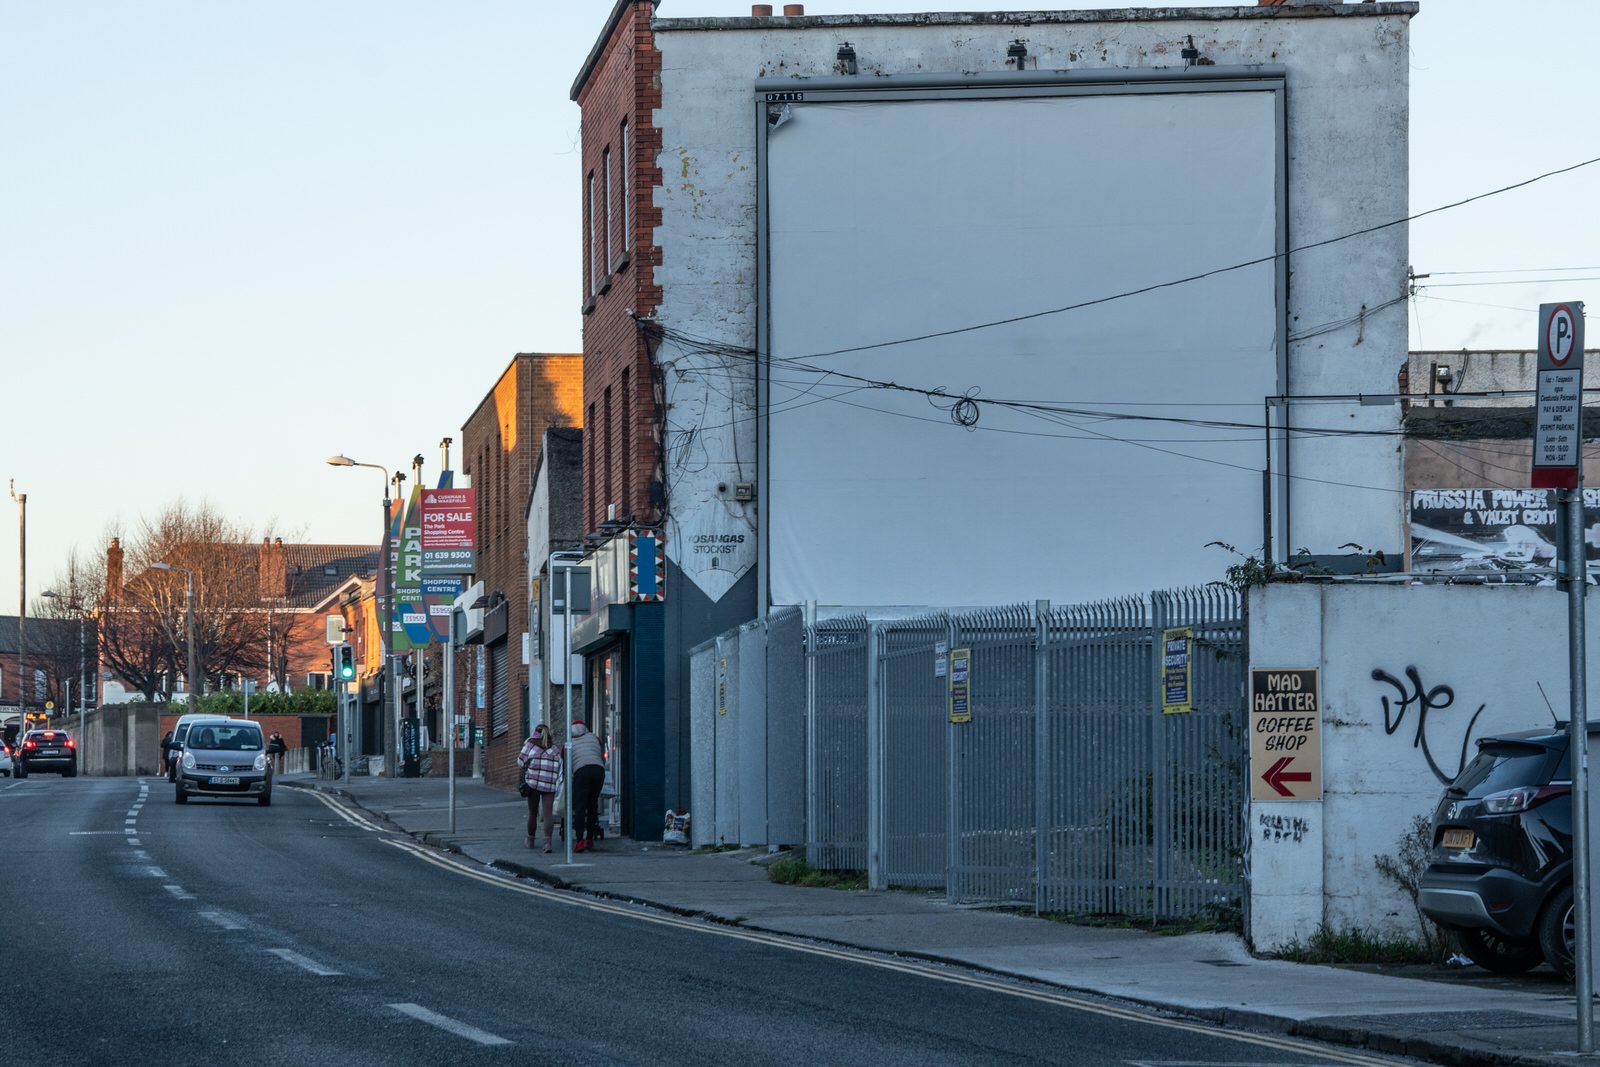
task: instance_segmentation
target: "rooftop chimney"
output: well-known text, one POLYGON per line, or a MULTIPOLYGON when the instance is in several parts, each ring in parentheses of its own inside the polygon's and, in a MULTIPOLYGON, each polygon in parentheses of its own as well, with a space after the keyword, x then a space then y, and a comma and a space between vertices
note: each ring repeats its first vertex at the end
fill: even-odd
POLYGON ((119 538, 113 537, 106 551, 106 583, 105 598, 108 604, 120 601, 122 589, 123 553, 119 538))
POLYGON ((770 17, 773 13, 773 8, 771 4, 753 4, 751 11, 752 17, 770 17))
POLYGON ((264 537, 261 548, 259 564, 259 595, 264 599, 284 599, 287 595, 287 570, 286 551, 280 537, 273 543, 264 537))
POLYGON ((785 17, 803 17, 805 13, 803 4, 784 4, 783 12, 785 17))

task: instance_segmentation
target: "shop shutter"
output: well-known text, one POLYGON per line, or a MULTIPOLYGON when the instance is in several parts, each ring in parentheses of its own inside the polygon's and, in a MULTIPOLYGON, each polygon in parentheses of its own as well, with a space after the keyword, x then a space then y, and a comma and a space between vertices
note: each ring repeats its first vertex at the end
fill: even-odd
POLYGON ((508 642, 503 641, 490 647, 492 697, 491 704, 491 737, 497 737, 507 732, 509 725, 509 701, 512 679, 509 667, 508 642))

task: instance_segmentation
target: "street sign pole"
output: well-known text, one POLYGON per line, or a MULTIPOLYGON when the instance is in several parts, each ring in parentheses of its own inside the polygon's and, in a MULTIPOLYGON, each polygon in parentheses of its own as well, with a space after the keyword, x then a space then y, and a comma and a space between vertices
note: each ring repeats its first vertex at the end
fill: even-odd
POLYGON ((571 656, 572 568, 570 564, 565 568, 564 581, 563 616, 564 639, 561 654, 567 659, 563 666, 565 715, 563 730, 564 786, 566 792, 564 812, 565 863, 570 866, 573 861, 572 811, 575 794, 572 779, 571 751, 572 699, 571 656))
POLYGON ((456 764, 457 742, 454 664, 458 618, 461 614, 460 607, 452 606, 444 649, 443 676, 443 723, 446 736, 445 748, 448 765, 448 831, 453 834, 456 830, 456 764))
POLYGON ((1568 728, 1572 813, 1574 943, 1573 956, 1579 1054, 1594 1052, 1593 966, 1590 852, 1588 731, 1586 697, 1585 598, 1588 574, 1584 514, 1582 452, 1583 303, 1571 301, 1542 304, 1539 311, 1538 357, 1531 485, 1537 488, 1557 488, 1564 549, 1558 571, 1567 588, 1570 708, 1568 728))

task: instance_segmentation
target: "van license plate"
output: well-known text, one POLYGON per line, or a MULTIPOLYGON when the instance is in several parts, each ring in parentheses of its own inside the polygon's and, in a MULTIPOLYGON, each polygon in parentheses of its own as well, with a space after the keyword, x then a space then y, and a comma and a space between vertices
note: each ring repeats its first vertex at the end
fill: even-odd
POLYGON ((210 778, 210 785, 236 785, 240 784, 240 780, 237 776, 223 777, 218 777, 214 776, 210 778))
POLYGON ((1472 831, 1463 829, 1447 829, 1443 832, 1441 845, 1446 848, 1469 849, 1475 844, 1475 836, 1472 831))

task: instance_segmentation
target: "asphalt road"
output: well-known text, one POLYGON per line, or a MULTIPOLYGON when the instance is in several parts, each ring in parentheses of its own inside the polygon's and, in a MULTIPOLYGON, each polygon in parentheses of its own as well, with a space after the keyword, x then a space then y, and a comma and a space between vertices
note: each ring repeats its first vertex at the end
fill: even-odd
POLYGON ((698 923, 521 883, 430 851, 303 791, 279 787, 273 805, 195 800, 179 808, 164 780, 33 777, 0 781, 0 818, 8 845, 0 872, 0 909, 10 916, 0 974, 1 1062, 20 1064, 775 1063, 931 1064, 950 1063, 1161 1064, 1298 1064, 1399 1062, 1270 1036, 1251 1037, 1030 986, 698 923))

